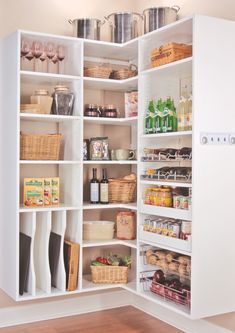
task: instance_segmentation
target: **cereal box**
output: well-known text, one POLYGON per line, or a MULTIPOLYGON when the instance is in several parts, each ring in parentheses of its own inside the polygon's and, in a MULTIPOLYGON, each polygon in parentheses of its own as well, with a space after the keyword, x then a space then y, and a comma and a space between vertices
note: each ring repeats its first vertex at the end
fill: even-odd
POLYGON ((44 206, 50 206, 52 203, 52 195, 51 180, 53 179, 49 178, 44 178, 44 206))
POLYGON ((55 178, 51 178, 51 182, 52 196, 52 205, 59 205, 59 177, 53 177, 55 178))
POLYGON ((43 206, 44 190, 43 192, 44 183, 43 178, 25 178, 24 181, 24 205, 28 207, 39 207, 43 206))

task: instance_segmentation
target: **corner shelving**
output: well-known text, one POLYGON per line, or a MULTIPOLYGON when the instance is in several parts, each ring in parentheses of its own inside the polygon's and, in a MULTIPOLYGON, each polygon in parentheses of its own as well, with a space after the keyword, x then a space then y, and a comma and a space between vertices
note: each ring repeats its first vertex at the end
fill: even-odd
POLYGON ((234 75, 232 58, 218 52, 218 45, 229 54, 234 54, 235 43, 234 39, 235 23, 197 15, 171 24, 124 44, 118 44, 30 32, 20 30, 3 40, 2 93, 1 108, 8 111, 1 113, 2 156, 2 197, 1 218, 2 224, 1 241, 4 252, 0 254, 2 267, 1 288, 15 300, 19 301, 74 294, 121 287, 175 312, 194 319, 234 311, 235 307, 235 287, 232 283, 228 288, 224 288, 228 276, 233 276, 235 269, 227 260, 219 260, 220 271, 224 274, 218 274, 218 263, 214 258, 225 258, 233 260, 234 254, 233 249, 235 227, 233 222, 235 218, 232 187, 227 185, 235 182, 234 145, 201 145, 200 132, 217 133, 219 128, 224 133, 231 133, 231 124, 235 124, 235 114, 230 106, 234 88, 233 81, 234 75), (166 300, 142 288, 140 259, 141 253, 141 243, 192 257, 191 282, 191 309, 166 300), (160 133, 148 135, 144 134, 144 121, 146 104, 150 99, 171 96, 177 105, 179 101, 179 80, 192 77, 193 103, 193 130, 181 132, 160 133), (62 278, 56 288, 51 287, 47 248, 49 231, 58 229, 62 237, 67 237, 81 245, 78 284, 77 289, 71 292, 65 292, 63 264, 60 259, 60 273, 62 278), (88 185, 92 167, 97 164, 98 173, 104 164, 110 177, 120 177, 132 172, 137 173, 137 200, 133 204, 88 204, 88 185), (65 74, 37 73, 20 69, 20 41, 21 37, 46 42, 63 43, 71 57, 65 68, 65 74), (138 225, 137 240, 127 241, 114 239, 109 241, 83 241, 82 220, 93 220, 94 216, 100 219, 107 216, 113 219, 118 210, 136 211, 138 225), (134 258, 127 285, 92 283, 89 275, 91 254, 100 254, 103 250, 120 249, 134 258), (44 88, 51 94, 56 84, 65 84, 76 93, 74 116, 44 115, 20 113, 20 103, 27 103, 35 89, 44 88), (64 133, 65 155, 58 161, 20 161, 20 133, 29 130, 33 132, 64 133), (62 192, 61 204, 57 207, 22 207, 22 180, 29 175, 43 176, 61 176, 62 192), (112 61, 138 64, 138 76, 125 80, 87 78, 83 76, 85 61, 93 56, 112 61), (183 193, 192 192, 192 210, 187 210, 147 205, 142 201, 145 188, 149 185, 180 187, 183 193), (92 137, 109 137, 109 149, 131 149, 137 151, 137 161, 83 161, 83 140, 92 137), (193 233, 188 241, 143 231, 141 223, 149 215, 170 219, 191 221, 193 233), (192 57, 151 69, 150 53, 152 49, 171 42, 193 44, 193 53, 192 57), (192 182, 185 182, 141 179, 145 167, 188 166, 192 167, 192 182), (19 230, 32 238, 29 291, 19 297, 19 230), (141 162, 143 148, 192 148, 193 160, 141 162), (84 106, 87 102, 99 105, 115 104, 118 108, 120 119, 83 117, 84 106), (124 92, 139 88, 138 117, 124 118, 124 92), (221 117, 221 110, 226 110, 226 117, 221 117), (226 228, 221 228, 221 221, 226 221, 226 228), (218 193, 226 193, 218 201, 218 193), (228 83, 224 90, 224 82, 228 83))

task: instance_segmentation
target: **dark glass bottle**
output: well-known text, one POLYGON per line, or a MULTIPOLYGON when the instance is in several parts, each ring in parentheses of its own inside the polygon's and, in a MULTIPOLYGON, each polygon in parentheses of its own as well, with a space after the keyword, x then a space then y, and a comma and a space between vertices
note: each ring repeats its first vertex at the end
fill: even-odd
POLYGON ((102 169, 102 180, 100 182, 100 203, 103 204, 108 204, 109 202, 109 182, 107 176, 107 171, 106 169, 102 169))
POLYGON ((93 173, 93 176, 91 180, 90 181, 90 201, 92 204, 96 204, 99 203, 99 180, 97 178, 97 169, 95 168, 92 169, 93 173))

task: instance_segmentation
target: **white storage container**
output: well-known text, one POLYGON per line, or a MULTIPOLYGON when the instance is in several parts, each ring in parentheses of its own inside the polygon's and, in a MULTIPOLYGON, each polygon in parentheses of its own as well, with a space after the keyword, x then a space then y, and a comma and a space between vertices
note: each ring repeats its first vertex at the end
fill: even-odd
POLYGON ((83 240, 110 240, 114 238, 114 225, 115 223, 111 221, 84 221, 83 224, 83 240))

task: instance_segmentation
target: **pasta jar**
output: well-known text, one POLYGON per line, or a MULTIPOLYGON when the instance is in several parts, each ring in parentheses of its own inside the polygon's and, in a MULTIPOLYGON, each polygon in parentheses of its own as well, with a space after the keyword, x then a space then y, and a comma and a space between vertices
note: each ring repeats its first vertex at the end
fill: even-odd
POLYGON ((63 85, 59 85, 54 88, 56 90, 55 91, 52 95, 53 99, 52 108, 52 113, 58 115, 72 115, 73 113, 74 99, 74 93, 69 91, 69 88, 63 85))
POLYGON ((160 188, 159 195, 159 206, 168 207, 172 207, 173 202, 173 198, 171 189, 165 188, 161 189, 160 188))

